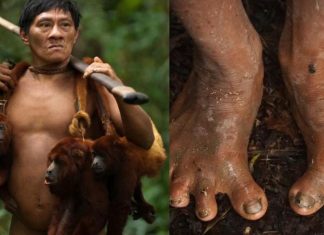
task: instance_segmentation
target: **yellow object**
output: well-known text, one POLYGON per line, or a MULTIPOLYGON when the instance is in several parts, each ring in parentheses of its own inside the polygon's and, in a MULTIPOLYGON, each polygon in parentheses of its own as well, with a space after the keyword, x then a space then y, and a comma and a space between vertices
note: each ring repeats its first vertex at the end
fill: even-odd
POLYGON ((153 122, 151 122, 152 124, 154 136, 154 141, 150 149, 147 150, 144 162, 146 166, 145 168, 148 170, 147 175, 150 176, 154 176, 161 168, 166 158, 166 155, 161 136, 158 131, 153 122))

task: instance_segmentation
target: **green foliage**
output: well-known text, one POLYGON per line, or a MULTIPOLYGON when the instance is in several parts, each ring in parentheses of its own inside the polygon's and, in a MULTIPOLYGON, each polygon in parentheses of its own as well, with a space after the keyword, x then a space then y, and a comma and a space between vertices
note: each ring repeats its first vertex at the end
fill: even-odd
POLYGON ((3 206, 1 200, 0 203, 0 234, 8 234, 10 221, 11 217, 3 208, 2 210, 3 206))
MULTIPOLYGON (((78 44, 73 52, 77 57, 90 56, 98 56, 112 65, 119 77, 123 79, 127 85, 134 87, 138 91, 144 92, 150 96, 150 102, 142 106, 152 118, 163 137, 166 146, 168 146, 168 77, 169 73, 168 50, 168 1, 155 0, 151 1, 139 0, 77 0, 82 13, 81 32, 78 44)), ((168 168, 166 163, 161 176, 155 179, 144 179, 145 197, 157 208, 157 218, 154 224, 149 225, 142 221, 129 220, 125 233, 134 235, 155 234, 161 235, 168 234, 168 185, 167 174, 168 168)), ((30 60, 29 52, 18 37, 0 27, 0 61, 11 59, 15 61, 30 60)), ((0 0, 0 15, 12 22, 17 23, 21 8, 25 0, 0 0)), ((6 234, 9 218, 0 205, 0 234, 6 234)))

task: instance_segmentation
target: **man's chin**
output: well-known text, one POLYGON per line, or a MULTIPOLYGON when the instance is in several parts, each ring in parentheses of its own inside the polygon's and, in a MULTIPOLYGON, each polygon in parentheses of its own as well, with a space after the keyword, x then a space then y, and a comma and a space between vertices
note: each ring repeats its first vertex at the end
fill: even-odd
POLYGON ((51 55, 53 56, 48 56, 46 59, 46 64, 56 64, 60 65, 68 61, 70 57, 71 56, 57 56, 51 55))

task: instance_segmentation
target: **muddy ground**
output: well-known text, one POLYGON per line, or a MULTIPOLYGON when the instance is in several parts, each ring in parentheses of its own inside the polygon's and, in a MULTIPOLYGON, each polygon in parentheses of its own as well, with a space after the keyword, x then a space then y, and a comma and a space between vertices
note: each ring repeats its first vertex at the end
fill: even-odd
MULTIPOLYGON (((244 4, 247 12, 252 22, 262 39, 264 50, 263 58, 265 67, 264 90, 263 100, 256 119, 248 150, 250 160, 256 160, 253 166, 253 177, 265 191, 269 202, 269 207, 265 216, 257 221, 250 221, 240 218, 232 208, 226 195, 216 195, 219 209, 217 218, 208 223, 202 223, 195 218, 193 201, 187 208, 181 209, 170 208, 170 235, 198 235, 202 234, 215 235, 237 235, 241 234, 248 235, 266 234, 277 235, 324 235, 324 209, 314 215, 307 217, 298 216, 290 209, 287 196, 290 187, 303 173, 306 168, 306 149, 301 135, 292 117, 281 75, 277 54, 278 42, 284 21, 285 9, 285 0, 244 0, 244 4)), ((170 44, 171 87, 170 98, 170 106, 181 90, 191 70, 192 62, 192 53, 193 43, 178 19, 171 11, 170 44)))

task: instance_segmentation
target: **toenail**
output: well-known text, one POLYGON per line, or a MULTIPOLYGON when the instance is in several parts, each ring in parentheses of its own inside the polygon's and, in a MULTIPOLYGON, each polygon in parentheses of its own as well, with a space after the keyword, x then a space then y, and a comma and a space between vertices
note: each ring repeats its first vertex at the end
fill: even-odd
POLYGON ((259 199, 260 200, 255 200, 247 203, 243 205, 244 211, 249 214, 255 214, 261 211, 262 209, 261 200, 259 199))
POLYGON ((177 205, 181 203, 182 202, 181 198, 177 199, 170 199, 170 205, 177 205))
POLYGON ((187 199, 189 198, 189 194, 185 194, 180 197, 176 199, 170 199, 169 203, 170 203, 171 206, 176 205, 174 206, 181 204, 183 201, 183 199, 187 199))
POLYGON ((300 192, 295 196, 295 205, 296 203, 298 207, 302 208, 306 208, 308 209, 313 207, 315 203, 315 199, 312 197, 304 194, 300 192))
POLYGON ((200 218, 204 218, 208 216, 210 213, 210 209, 202 209, 204 210, 200 210, 198 213, 198 214, 200 218))

